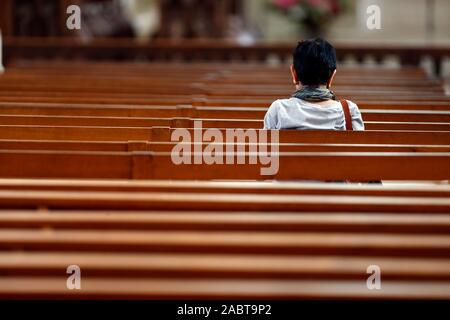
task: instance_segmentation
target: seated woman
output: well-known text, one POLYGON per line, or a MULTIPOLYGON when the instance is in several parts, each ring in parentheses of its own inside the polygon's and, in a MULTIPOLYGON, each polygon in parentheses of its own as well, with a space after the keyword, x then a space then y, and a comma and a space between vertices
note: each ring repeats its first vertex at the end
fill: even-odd
POLYGON ((323 39, 317 38, 300 42, 294 52, 291 70, 292 78, 297 90, 290 99, 276 100, 267 111, 264 121, 264 129, 271 130, 293 129, 298 130, 351 130, 360 131, 364 130, 364 123, 357 105, 350 101, 337 101, 336 97, 330 89, 336 74, 336 67, 337 63, 336 52, 333 46, 323 39))

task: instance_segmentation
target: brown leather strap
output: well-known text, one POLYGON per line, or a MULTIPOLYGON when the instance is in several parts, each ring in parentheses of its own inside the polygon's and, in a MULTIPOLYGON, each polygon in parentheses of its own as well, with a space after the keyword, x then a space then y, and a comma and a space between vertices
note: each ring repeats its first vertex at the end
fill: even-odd
POLYGON ((349 106, 347 100, 341 100, 340 102, 342 106, 344 112, 346 125, 346 130, 351 131, 353 131, 352 120, 352 119, 349 106))

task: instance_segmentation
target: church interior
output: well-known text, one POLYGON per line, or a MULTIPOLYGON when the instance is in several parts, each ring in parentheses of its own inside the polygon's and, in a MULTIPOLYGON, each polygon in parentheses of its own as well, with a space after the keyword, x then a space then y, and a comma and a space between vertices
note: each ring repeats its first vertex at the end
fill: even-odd
MULTIPOLYGON (((1 0, 0 9, 0 299, 259 300, 450 300, 450 47, 450 0, 1 0), (364 122, 364 130, 353 129, 348 107, 339 110, 341 129, 323 130, 318 127, 267 127, 265 119, 275 103, 300 100, 294 96, 305 88, 293 63, 293 50, 306 39, 324 38, 336 49, 337 69, 324 91, 358 109, 364 122)), ((305 102, 302 106, 325 112, 332 110, 305 102)))

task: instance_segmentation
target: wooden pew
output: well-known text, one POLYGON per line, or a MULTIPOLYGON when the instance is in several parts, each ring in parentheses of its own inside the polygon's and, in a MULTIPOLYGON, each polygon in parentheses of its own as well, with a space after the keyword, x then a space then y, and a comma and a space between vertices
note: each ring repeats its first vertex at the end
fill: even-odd
MULTIPOLYGON (((241 95, 252 96, 275 96, 282 97, 289 96, 295 89, 291 87, 287 81, 280 84, 274 83, 270 85, 249 83, 241 84, 216 84, 203 81, 190 83, 187 79, 181 82, 160 79, 136 81, 129 81, 125 83, 112 79, 85 80, 81 84, 79 79, 72 81, 70 76, 63 78, 55 78, 42 76, 29 81, 19 78, 4 78, 0 79, 2 86, 1 95, 22 93, 28 95, 35 93, 44 96, 51 96, 55 93, 64 93, 71 95, 76 93, 80 95, 98 93, 96 94, 127 95, 131 97, 146 94, 158 93, 163 94, 181 94, 188 92, 195 95, 226 96, 237 96, 241 95), (39 82, 45 79, 45 83, 39 82)), ((378 85, 367 88, 350 85, 335 85, 334 90, 338 96, 354 95, 359 96, 372 96, 378 94, 384 94, 388 97, 409 95, 410 97, 423 96, 441 98, 445 96, 442 85, 431 85, 427 87, 412 87, 408 85, 391 87, 387 85, 378 85), (419 90, 425 90, 425 94, 419 90)))
POLYGON ((208 193, 156 192, 122 192, 88 191, 0 190, 0 202, 3 209, 45 209, 122 210, 192 211, 199 212, 203 211, 232 212, 238 213, 251 212, 339 212, 348 213, 352 212, 395 213, 435 213, 448 214, 450 206, 450 200, 446 198, 398 196, 393 197, 383 196, 337 196, 286 194, 268 194, 263 197, 257 194, 216 193, 212 198, 208 193))
POLYGON ((17 253, 12 251, 1 253, 0 270, 8 273, 8 277, 0 280, 9 287, 0 294, 6 297, 87 298, 137 297, 144 298, 235 298, 254 297, 277 298, 362 298, 373 299, 374 295, 368 295, 364 277, 367 266, 376 263, 383 271, 383 290, 376 297, 385 299, 446 298, 448 290, 448 258, 435 259, 441 254, 446 255, 446 232, 441 229, 443 236, 430 236, 445 225, 446 216, 424 215, 413 218, 403 214, 395 219, 391 215, 386 217, 391 235, 379 235, 376 230, 387 230, 379 216, 347 216, 347 220, 336 214, 342 223, 326 223, 329 215, 310 216, 310 230, 301 237, 295 237, 286 226, 288 222, 298 232, 307 228, 308 213, 271 216, 267 215, 247 216, 229 214, 213 217, 206 212, 200 218, 186 213, 159 216, 157 212, 107 214, 82 212, 74 213, 53 211, 49 213, 14 212, 0 214, 0 228, 21 227, 10 232, 0 232, 0 237, 5 240, 3 246, 34 248, 37 252, 17 253), (58 274, 76 260, 83 270, 83 290, 76 292, 59 288, 66 280, 58 274), (236 291, 217 289, 230 281, 240 288, 236 291), (245 236, 231 232, 221 233, 225 225, 227 230, 246 230, 245 236), (277 290, 258 291, 258 286, 275 285, 277 290), (289 290, 287 283, 302 284, 301 290, 289 290), (187 242, 189 230, 196 230, 196 240, 187 242), (364 232, 366 236, 352 239, 349 229, 354 233, 364 232), (413 294, 404 289, 402 283, 408 283, 407 289, 417 287, 413 294), (152 291, 139 291, 138 283, 143 284, 152 291), (334 282, 333 290, 320 281, 334 282), (313 249, 314 255, 296 255, 313 249), (173 241, 165 242, 160 230, 173 241), (410 233, 420 229, 420 234, 412 238, 410 233), (215 253, 216 246, 221 246, 222 255, 215 253), (324 254, 340 251, 339 257, 324 254), (32 287, 25 288, 24 281, 31 281, 32 287), (103 250, 101 257, 94 250, 99 247, 103 250), (270 232, 263 227, 264 223, 270 223, 270 232), (49 226, 60 230, 47 233, 49 226), (161 246, 171 251, 160 254, 161 246), (246 280, 246 289, 242 291, 243 276, 246 280), (32 230, 44 226, 47 231, 32 230), (237 241, 234 246, 230 241, 234 236, 237 241), (328 230, 320 230, 321 226, 329 226, 328 230), (188 282, 192 287, 179 286, 188 282), (140 230, 147 230, 142 238, 140 230), (269 246, 277 239, 277 246, 269 246), (429 228, 423 228, 425 219, 429 228), (158 243, 152 247, 152 238, 158 243), (345 291, 348 285, 354 291, 345 291), (64 247, 64 255, 58 252, 64 247), (200 284, 204 289, 198 292, 200 284), (124 225, 128 231, 123 233, 124 225), (106 284, 113 283, 115 288, 106 284))
POLYGON ((450 235, 418 235, 387 234, 315 233, 263 232, 249 232, 245 233, 229 231, 225 232, 221 231, 214 232, 202 231, 151 231, 71 230, 54 230, 50 233, 45 230, 11 230, 0 230, 0 249, 5 250, 20 248, 27 250, 91 252, 137 252, 156 253, 160 252, 177 253, 214 253, 218 252, 232 254, 276 254, 289 256, 294 255, 324 255, 390 257, 409 257, 448 258, 448 253, 450 249, 450 235))
POLYGON ((369 291, 363 281, 328 280, 247 280, 237 279, 237 280, 208 278, 199 280, 159 279, 138 279, 122 277, 118 279, 88 278, 85 283, 86 290, 76 290, 70 292, 60 283, 65 283, 66 277, 16 277, 0 278, 0 297, 12 299, 34 298, 57 299, 124 299, 152 299, 159 300, 163 299, 184 300, 250 300, 254 299, 269 300, 291 300, 302 299, 315 300, 319 299, 398 300, 445 300, 449 299, 448 288, 448 282, 425 281, 414 282, 410 281, 384 281, 384 293, 369 291))
MULTIPOLYGON (((47 116, 70 117, 75 119, 88 116, 93 117, 146 118, 178 118, 182 117, 212 119, 242 119, 263 120, 268 108, 262 107, 247 108, 237 107, 198 107, 189 105, 169 106, 147 106, 143 107, 129 106, 121 106, 83 105, 77 106, 61 104, 50 105, 42 104, 28 104, 15 107, 5 104, 0 104, 0 119, 26 119, 26 116, 47 116)), ((450 122, 450 111, 420 110, 396 110, 374 109, 361 109, 362 116, 365 121, 386 121, 409 122, 450 122)))
MULTIPOLYGON (((80 116, 102 116, 125 117, 189 117, 218 118, 261 119, 263 118, 268 108, 267 106, 255 106, 251 107, 233 106, 205 106, 183 105, 174 105, 170 106, 152 105, 139 106, 133 105, 109 105, 87 104, 79 104, 67 103, 63 104, 45 103, 6 103, 0 103, 0 114, 5 115, 48 115, 67 116, 71 115, 80 116)), ((450 108, 450 104, 422 104, 418 103, 414 104, 391 105, 387 104, 370 105, 360 109, 365 119, 371 120, 372 114, 378 114, 382 113, 387 114, 391 117, 401 118, 400 114, 408 114, 420 121, 420 114, 431 115, 446 115, 450 108)))
MULTIPOLYGON (((3 139, 24 140, 85 141, 107 141, 111 142, 126 141, 139 141, 170 142, 174 129, 166 127, 140 128, 110 127, 88 127, 66 126, 61 127, 49 126, 0 126, 0 135, 3 139)), ((450 135, 446 132, 416 131, 383 131, 347 132, 335 131, 331 132, 327 131, 307 131, 283 130, 279 132, 279 143, 317 143, 321 144, 325 143, 340 144, 382 144, 405 145, 450 145, 450 135)), ((203 136, 206 130, 202 130, 186 129, 193 138, 196 130, 203 136)), ((227 131, 223 129, 220 132, 225 136, 227 131)), ((257 132, 258 136, 262 134, 258 129, 257 132)))
POLYGON ((351 181, 388 180, 450 180, 450 136, 447 132, 449 99, 442 94, 439 84, 427 80, 423 72, 413 69, 402 71, 344 71, 336 87, 364 102, 369 129, 387 129, 383 131, 351 132, 314 132, 280 131, 280 170, 277 175, 261 176, 261 165, 174 165, 170 157, 172 128, 192 127, 194 118, 205 119, 206 127, 261 125, 262 114, 275 96, 282 93, 287 71, 282 69, 256 71, 253 66, 157 65, 150 66, 76 63, 68 67, 42 63, 21 66, 0 79, 0 177, 39 178, 28 180, 0 180, 0 298, 55 298, 246 299, 264 298, 316 299, 321 298, 366 299, 448 299, 450 295, 449 255, 450 249, 449 186, 383 186, 284 182, 248 182, 243 179, 351 181), (75 263, 83 269, 83 291, 66 290, 66 267, 75 263), (371 291, 366 288, 367 268, 371 265, 381 266, 383 274, 383 291, 371 291), (236 182, 217 182, 210 179, 240 180, 236 182), (35 85, 47 76, 49 84, 35 85), (248 97, 238 97, 247 87, 248 97), (57 181, 42 179, 52 177, 67 179, 57 181), (421 96, 415 92, 430 92, 421 96))
POLYGON ((450 155, 446 153, 354 153, 346 152, 336 153, 330 152, 280 153, 278 158, 272 157, 273 161, 266 166, 248 164, 249 156, 245 157, 246 164, 222 165, 201 165, 189 164, 176 166, 172 161, 170 153, 132 152, 86 152, 64 151, 0 151, 0 160, 3 164, 0 168, 0 178, 75 178, 102 179, 160 179, 203 180, 218 179, 259 180, 275 179, 280 180, 309 180, 330 181, 341 180, 362 181, 385 180, 450 180, 450 155), (262 168, 269 168, 279 162, 279 172, 273 175, 261 175, 262 168), (334 170, 328 170, 331 163, 334 170))
MULTIPOLYGON (((157 63, 147 62, 128 62, 82 61, 71 61, 70 64, 63 60, 59 61, 38 60, 32 61, 18 60, 8 66, 8 70, 13 70, 15 74, 27 77, 38 75, 60 76, 75 75, 93 77, 113 77, 119 75, 133 78, 148 78, 159 74, 163 79, 171 77, 176 81, 181 78, 202 79, 217 79, 222 80, 238 78, 241 82, 256 83, 261 83, 273 82, 272 79, 279 81, 285 79, 290 80, 289 65, 269 66, 264 64, 248 62, 244 63, 205 63, 161 62, 157 63), (177 74, 180 78, 172 77, 177 74)), ((340 67, 337 82, 342 81, 360 79, 369 82, 387 83, 381 81, 390 81, 399 85, 398 81, 428 84, 436 84, 440 82, 430 78, 422 68, 404 66, 400 69, 384 68, 354 68, 340 67)))
MULTIPOLYGON (((236 89, 217 88, 217 94, 211 94, 211 92, 190 87, 157 87, 153 84, 149 84, 153 90, 145 88, 141 89, 142 92, 132 93, 137 89, 132 89, 126 90, 123 88, 109 93, 106 88, 102 91, 75 87, 71 90, 60 90, 49 87, 42 91, 32 87, 15 90, 1 91, 1 98, 13 97, 31 97, 33 96, 44 99, 66 95, 74 99, 82 97, 88 98, 101 97, 128 98, 130 99, 143 98, 151 99, 163 95, 178 97, 183 97, 188 95, 195 96, 203 96, 228 98, 240 96, 277 100, 276 99, 291 97, 293 89, 271 90, 263 86, 248 87, 253 90, 247 94, 243 91, 239 91, 236 89)), ((384 89, 370 90, 341 89, 337 88, 336 92, 339 97, 350 99, 360 99, 365 98, 369 100, 381 100, 381 95, 386 100, 412 100, 422 101, 425 99, 430 102, 437 101, 449 101, 448 97, 444 96, 443 92, 420 94, 416 91, 402 90, 404 91, 384 89)))
MULTIPOLYGON (((152 61, 187 61, 244 62, 250 64, 257 62, 266 62, 270 56, 283 64, 292 58, 292 42, 277 44, 256 43, 250 46, 228 41, 217 42, 217 39, 206 40, 188 39, 181 41, 177 39, 161 39, 144 42, 135 39, 127 38, 119 39, 97 38, 87 42, 81 39, 75 40, 71 37, 60 38, 12 37, 5 37, 6 59, 22 58, 35 59, 52 58, 97 60, 106 59, 128 59, 138 60, 143 58, 152 61)), ((449 46, 422 45, 415 47, 402 45, 398 46, 379 44, 363 45, 359 43, 335 43, 339 59, 343 59, 347 56, 351 56, 362 62, 367 56, 371 56, 378 62, 388 55, 396 56, 403 66, 419 66, 422 57, 431 57, 434 72, 437 76, 441 74, 443 61, 445 57, 449 55, 449 46)), ((382 67, 372 68, 380 73, 384 71, 382 67)))
MULTIPOLYGON (((215 119, 193 118, 181 117, 183 118, 140 118, 102 117, 58 116, 20 116, 0 115, 0 125, 11 126, 54 126, 59 127, 63 126, 102 127, 163 127, 161 126, 176 128, 194 128, 196 120, 204 128, 225 128, 262 129, 264 125, 262 120, 244 119, 215 119)), ((413 122, 391 121, 365 121, 365 126, 366 130, 382 130, 405 131, 450 131, 450 124, 444 114, 442 122, 413 122)), ((431 119, 439 119, 440 115, 429 115, 431 119)), ((424 120, 427 120, 427 116, 423 115, 424 120)), ((417 118, 422 118, 420 114, 417 118)))
MULTIPOLYGON (((187 67, 183 65, 172 66, 167 64, 135 67, 129 65, 117 66, 105 65, 101 67, 85 64, 77 66, 58 65, 54 68, 46 64, 33 68, 33 64, 25 66, 26 70, 34 70, 34 78, 20 72, 20 68, 12 68, 8 74, 0 80, 5 90, 20 88, 21 92, 3 91, 9 95, 4 97, 3 101, 26 101, 24 97, 11 97, 15 94, 23 95, 29 93, 42 102, 61 101, 60 96, 65 95, 73 101, 96 102, 107 102, 107 96, 114 96, 110 103, 124 102, 125 99, 135 104, 142 104, 144 99, 169 99, 175 95, 179 95, 178 103, 189 104, 191 99, 184 94, 215 97, 217 91, 220 99, 240 95, 241 85, 245 86, 245 95, 259 97, 268 95, 263 105, 268 105, 275 99, 290 95, 290 91, 286 91, 289 83, 289 76, 286 68, 263 68, 259 66, 240 66, 234 69, 232 65, 198 66, 187 67), (259 84, 252 84, 252 78, 245 77, 245 73, 251 73, 255 75, 253 79, 271 79, 270 86, 259 84), (227 77, 229 84, 219 81, 227 77), (233 85, 229 83, 236 80, 241 82, 233 85), (79 71, 89 67, 90 72, 79 71), (46 85, 38 85, 45 80, 46 85), (218 86, 219 90, 213 86, 218 86)), ((336 85, 338 94, 354 99, 364 101, 377 100, 381 102, 388 100, 395 101, 409 100, 436 101, 450 101, 444 96, 442 87, 439 83, 428 80, 422 71, 384 71, 380 74, 371 70, 366 72, 359 70, 354 71, 343 69, 340 75, 341 82, 337 81, 336 85), (360 90, 356 84, 364 86, 364 90, 360 90), (420 84, 420 90, 411 87, 420 84), (382 82, 372 82, 374 78, 382 82), (366 87, 366 82, 374 85, 366 87), (428 91, 427 95, 418 92, 428 91), (380 101, 380 95, 385 99, 380 101), (418 96, 411 100, 414 95, 418 96)))
MULTIPOLYGON (((448 110, 448 101, 436 101, 432 99, 388 99, 380 97, 377 98, 373 97, 347 97, 339 97, 342 98, 348 99, 358 104, 359 108, 369 108, 373 105, 375 109, 392 109, 405 108, 409 110, 428 110, 427 107, 430 106, 431 110, 448 110)), ((250 98, 245 96, 238 99, 230 97, 219 97, 193 96, 191 104, 197 106, 230 106, 253 107, 265 107, 270 106, 275 99, 264 97, 254 97, 250 98)), ((154 104, 165 105, 183 104, 184 103, 178 103, 182 98, 171 97, 174 99, 157 97, 154 104)), ((148 99, 146 104, 141 101, 133 99, 133 103, 144 105, 148 105, 148 99)), ((122 104, 130 103, 130 102, 122 101, 122 104)), ((118 102, 111 102, 114 104, 118 102)), ((279 99, 280 97, 275 98, 279 99)))
MULTIPOLYGON (((183 275, 190 278, 207 276, 224 279, 241 278, 253 279, 263 277, 270 279, 305 279, 319 277, 323 279, 343 278, 357 280, 361 280, 361 271, 373 262, 373 258, 367 257, 349 257, 342 259, 331 256, 299 257, 290 257, 275 256, 267 257, 244 255, 224 255, 216 254, 207 256, 198 254, 187 255, 177 254, 168 254, 104 253, 101 259, 91 253, 62 253, 45 252, 23 254, 19 253, 1 253, 0 271, 6 270, 14 274, 43 275, 50 275, 57 276, 57 272, 64 269, 74 261, 79 261, 88 278, 101 275, 115 277, 124 273, 131 277, 137 278, 157 276, 176 276, 183 275), (334 269, 327 268, 326 265, 335 265, 334 269), (186 265, 180 265, 178 261, 183 261, 186 265), (225 267, 223 261, 229 261, 225 267)), ((391 257, 377 259, 384 273, 384 280, 423 280, 446 281, 449 277, 448 260, 423 260, 415 258, 400 258, 391 257)))
POLYGON ((61 180, 47 179, 0 179, 0 189, 7 190, 50 191, 94 191, 107 192, 111 191, 124 192, 157 192, 190 193, 211 193, 260 194, 291 195, 321 195, 338 196, 342 195, 351 196, 428 197, 449 197, 450 187, 446 184, 404 184, 398 185, 386 184, 382 185, 366 184, 361 185, 336 183, 302 183, 285 181, 281 183, 268 181, 260 182, 207 181, 155 180, 140 181, 134 180, 73 180, 65 179, 61 180))
MULTIPOLYGON (((0 140, 0 150, 48 150, 71 151, 89 151, 134 152, 138 151, 159 152, 171 152, 177 144, 190 148, 196 148, 200 144, 203 151, 205 144, 193 143, 159 142, 136 141, 126 142, 77 141, 39 140, 0 140)), ((306 144, 296 143, 284 144, 277 144, 278 152, 435 152, 450 152, 450 145, 392 145, 342 144, 306 144)), ((237 143, 235 148, 242 147, 247 151, 257 149, 259 147, 257 143, 237 143)), ((227 144, 215 143, 215 145, 225 150, 227 144)), ((269 144, 269 150, 273 146, 269 144)))
POLYGON ((410 213, 382 213, 378 214, 353 212, 349 213, 319 213, 291 212, 287 213, 279 212, 266 212, 262 214, 256 214, 252 212, 240 212, 236 214, 228 212, 205 211, 201 212, 133 211, 108 212, 79 210, 43 212, 42 207, 39 212, 31 211, 7 210, 0 213, 0 229, 22 229, 27 230, 39 228, 48 228, 64 230, 105 230, 109 229, 131 231, 135 230, 146 231, 188 231, 254 231, 277 232, 332 232, 378 234, 376 233, 393 234, 435 234, 448 235, 450 230, 450 216, 440 213, 430 213, 426 214, 414 212, 410 213))
MULTIPOLYGON (((239 105, 237 106, 250 107, 254 106, 261 107, 267 107, 275 100, 281 98, 289 98, 280 96, 268 97, 260 97, 256 98, 244 97, 240 98, 220 96, 213 97, 186 95, 167 95, 155 94, 138 97, 132 97, 104 95, 103 97, 98 95, 84 96, 73 95, 68 97, 62 93, 60 96, 46 97, 33 96, 27 97, 19 93, 15 96, 9 95, 0 98, 0 102, 4 102, 9 103, 13 102, 28 103, 66 103, 89 104, 109 104, 122 105, 126 104, 139 105, 167 105, 171 106, 176 105, 190 104, 197 105, 222 106, 239 105)), ((426 105, 435 104, 448 106, 449 100, 447 97, 436 99, 429 97, 416 97, 413 99, 408 96, 406 97, 389 98, 391 106, 408 105, 426 105)), ((377 104, 385 104, 387 99, 377 95, 372 97, 365 97, 349 96, 342 97, 351 100, 359 105, 363 105, 366 103, 377 104)))
MULTIPOLYGON (((47 298, 131 298, 230 298, 241 299, 245 297, 282 298, 375 298, 365 286, 366 267, 375 263, 383 269, 383 289, 375 297, 386 299, 444 298, 448 296, 448 256, 446 222, 448 211, 440 214, 421 213, 411 216, 403 213, 384 215, 376 214, 313 214, 300 212, 276 215, 255 213, 244 215, 236 211, 223 214, 175 212, 125 212, 109 213, 83 211, 77 212, 42 211, 42 207, 40 212, 0 211, 0 235, 3 251, 0 255, 0 270, 9 274, 0 280, 8 289, 0 290, 1 297, 16 298, 32 297, 47 298), (75 261, 83 269, 83 291, 69 291, 63 288, 67 279, 58 274, 75 261), (240 289, 233 291, 223 288, 231 282, 240 289), (258 290, 268 285, 276 286, 277 290, 258 290), (300 289, 290 290, 288 284, 303 285, 300 289), (14 252, 18 248, 38 251, 14 252), (141 290, 139 283, 153 290, 141 290), (330 291, 329 281, 334 284, 330 291), (408 292, 412 287, 418 291, 408 292), (190 288, 181 284, 190 283, 190 288), (98 251, 101 247, 101 260, 98 251)), ((116 193, 104 193, 109 198, 119 200, 116 193)), ((42 194, 37 196, 37 204, 44 204, 42 194)), ((430 202, 437 203, 433 197, 430 202)))

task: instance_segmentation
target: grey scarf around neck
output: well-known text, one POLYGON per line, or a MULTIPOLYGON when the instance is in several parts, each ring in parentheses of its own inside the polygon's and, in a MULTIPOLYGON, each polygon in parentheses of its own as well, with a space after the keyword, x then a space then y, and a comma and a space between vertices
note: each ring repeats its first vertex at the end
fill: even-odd
POLYGON ((307 101, 315 102, 319 102, 329 100, 336 100, 336 97, 334 93, 329 89, 310 86, 303 86, 301 89, 296 91, 292 96, 292 97, 307 101))

